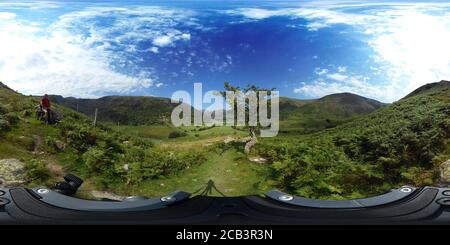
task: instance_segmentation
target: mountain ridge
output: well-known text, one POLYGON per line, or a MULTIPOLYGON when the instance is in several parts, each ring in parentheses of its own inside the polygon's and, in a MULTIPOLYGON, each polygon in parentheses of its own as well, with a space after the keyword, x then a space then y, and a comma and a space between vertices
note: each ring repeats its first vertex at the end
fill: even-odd
POLYGON ((439 90, 446 89, 450 89, 450 81, 444 80, 442 80, 438 82, 430 83, 426 84, 416 89, 401 99, 403 99, 408 98, 413 96, 421 94, 428 93, 438 92, 439 90))

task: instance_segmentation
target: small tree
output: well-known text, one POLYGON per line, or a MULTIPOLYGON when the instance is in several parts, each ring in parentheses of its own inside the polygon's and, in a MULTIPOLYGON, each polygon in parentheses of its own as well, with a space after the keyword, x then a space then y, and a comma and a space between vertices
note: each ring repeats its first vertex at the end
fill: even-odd
POLYGON ((239 88, 241 87, 231 85, 229 82, 224 82, 224 91, 219 91, 220 95, 224 97, 226 101, 235 113, 234 114, 234 118, 233 125, 237 120, 237 115, 242 112, 245 116, 245 126, 248 127, 249 133, 251 140, 247 142, 245 148, 245 152, 248 153, 250 149, 257 141, 256 131, 260 129, 259 121, 256 125, 249 125, 251 108, 250 107, 250 103, 247 103, 248 99, 245 95, 251 92, 255 92, 257 101, 256 106, 256 111, 258 115, 260 112, 259 103, 260 99, 264 99, 268 102, 270 102, 271 91, 275 91, 275 88, 269 89, 263 88, 253 85, 248 84, 245 88, 239 88), (236 94, 240 94, 244 96, 244 102, 244 108, 238 107, 238 97, 234 96, 233 100, 227 99, 227 92, 233 92, 236 94), (260 98, 260 92, 266 92, 268 97, 266 98, 260 98))

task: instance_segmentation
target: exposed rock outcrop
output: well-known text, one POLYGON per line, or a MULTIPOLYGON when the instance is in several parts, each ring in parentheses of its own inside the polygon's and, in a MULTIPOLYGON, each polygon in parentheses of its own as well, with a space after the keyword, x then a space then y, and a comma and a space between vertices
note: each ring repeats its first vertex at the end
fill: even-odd
POLYGON ((117 195, 116 194, 104 191, 98 191, 94 190, 89 193, 94 197, 94 198, 100 200, 104 200, 106 199, 111 200, 122 201, 126 197, 117 195))
POLYGON ((450 185, 450 159, 440 165, 440 183, 444 185, 450 185))
POLYGON ((25 169, 25 163, 21 162, 20 160, 14 159, 4 159, 0 160, 0 186, 6 187, 17 186, 22 184, 26 182, 25 169))

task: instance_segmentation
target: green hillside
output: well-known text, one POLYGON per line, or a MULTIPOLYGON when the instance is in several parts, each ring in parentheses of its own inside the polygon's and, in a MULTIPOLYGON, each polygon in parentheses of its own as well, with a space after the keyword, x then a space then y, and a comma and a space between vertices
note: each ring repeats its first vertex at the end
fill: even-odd
POLYGON ((404 184, 410 184, 418 186, 434 184, 438 177, 438 165, 450 157, 450 87, 448 82, 443 81, 432 86, 427 85, 417 93, 369 114, 337 127, 312 134, 304 135, 288 136, 266 139, 258 148, 260 154, 265 156, 273 162, 271 166, 273 175, 279 188, 299 195, 320 198, 351 198, 376 194, 404 184))
POLYGON ((178 104, 172 104, 170 100, 171 99, 145 96, 108 96, 97 99, 79 99, 71 97, 65 98, 61 96, 52 95, 50 100, 82 113, 91 117, 93 117, 97 108, 98 112, 97 118, 99 121, 132 125, 161 124, 169 123, 171 112, 178 104))
MULTIPOLYGON (((347 93, 326 96, 322 98, 314 100, 303 100, 281 97, 280 104, 281 132, 288 132, 296 131, 299 133, 305 133, 312 132, 335 126, 347 121, 354 117, 372 112, 382 106, 383 104, 377 101, 347 93)), ((98 121, 124 125, 169 125, 171 112, 177 104, 173 104, 166 98, 135 96, 109 96, 96 99, 79 99, 71 97, 65 98, 60 96, 52 95, 51 100, 59 104, 87 115, 92 118, 97 107, 98 111, 98 121)))
POLYGON ((447 90, 450 89, 450 81, 446 81, 445 80, 438 82, 434 83, 430 83, 420 87, 412 92, 406 96, 404 97, 407 98, 421 94, 429 94, 433 93, 440 92, 443 90, 447 90))
POLYGON ((111 185, 130 185, 148 180, 161 178, 178 173, 195 165, 201 165, 205 160, 205 153, 202 149, 176 150, 157 147, 148 139, 119 133, 99 123, 96 128, 92 126, 92 120, 86 116, 60 105, 54 104, 52 109, 63 115, 62 121, 54 125, 46 125, 35 118, 34 107, 39 103, 36 98, 16 93, 0 83, 0 159, 13 158, 25 162, 28 185, 39 185, 51 183, 64 172, 70 172, 75 173, 88 180, 87 185, 109 189, 111 185))
POLYGON ((339 94, 332 94, 316 100, 299 100, 284 98, 280 99, 280 116, 281 120, 280 125, 281 132, 291 132, 295 131, 299 133, 309 133, 328 128, 331 128, 348 121, 357 116, 367 114, 376 110, 384 105, 383 103, 350 93, 341 93, 339 94))
MULTIPOLYGON (((165 125, 134 125, 101 124, 94 128, 90 117, 58 104, 54 104, 54 109, 65 116, 57 125, 46 125, 34 118, 34 107, 39 103, 37 98, 16 93, 0 83, 0 160, 12 158, 22 160, 26 165, 27 185, 32 186, 52 183, 64 173, 72 172, 87 180, 81 190, 82 195, 88 190, 105 190, 124 195, 160 195, 179 189, 194 192, 203 186, 209 180, 213 180, 221 191, 229 195, 242 195, 259 193, 275 188, 306 197, 337 199, 363 197, 379 194, 407 183, 418 186, 436 184, 439 164, 450 157, 450 83, 444 81, 419 88, 416 93, 389 105, 351 94, 335 94, 316 100, 306 101, 283 98, 280 107, 289 116, 281 122, 304 128, 272 138, 261 138, 248 156, 243 153, 243 143, 224 143, 248 136, 247 130, 228 127, 191 127, 175 128, 165 125), (335 124, 330 126, 322 122, 335 124)), ((124 103, 126 108, 133 101, 132 97, 124 103)))

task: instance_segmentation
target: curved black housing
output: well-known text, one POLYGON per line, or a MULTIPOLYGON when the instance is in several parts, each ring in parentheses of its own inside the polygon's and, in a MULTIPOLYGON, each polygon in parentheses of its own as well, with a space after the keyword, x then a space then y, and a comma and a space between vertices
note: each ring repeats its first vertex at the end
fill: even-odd
POLYGON ((176 192, 161 198, 138 198, 120 202, 83 200, 63 195, 45 188, 28 189, 24 188, 0 189, 0 223, 5 224, 15 223, 24 224, 385 224, 450 224, 450 189, 433 187, 416 188, 407 186, 400 188, 379 196, 362 199, 339 201, 316 200, 293 196, 277 191, 268 192, 265 196, 219 197, 199 196, 189 197, 190 193, 182 192, 176 192))
POLYGON ((75 194, 84 181, 80 178, 72 174, 68 174, 63 177, 65 181, 56 183, 52 188, 52 190, 53 190, 64 195, 70 196, 75 194))

